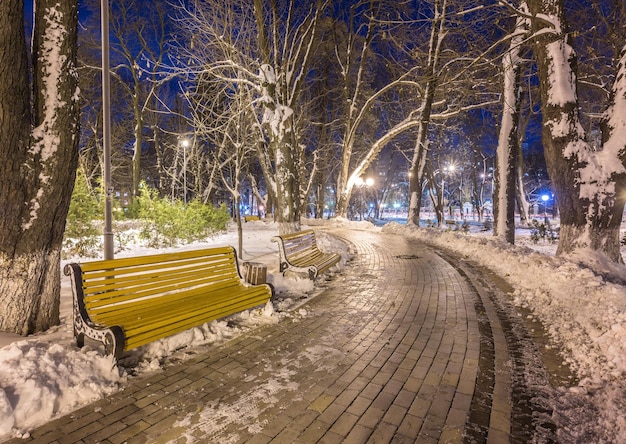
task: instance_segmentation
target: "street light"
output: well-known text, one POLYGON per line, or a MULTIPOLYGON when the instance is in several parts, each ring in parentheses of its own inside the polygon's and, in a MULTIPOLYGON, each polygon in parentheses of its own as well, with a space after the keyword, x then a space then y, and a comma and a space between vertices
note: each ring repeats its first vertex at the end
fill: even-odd
MULTIPOLYGON (((363 188, 368 188, 373 186, 374 184, 374 179, 372 178, 368 178, 364 180, 360 177, 355 178, 355 185, 358 187, 360 196, 360 204, 363 205, 365 204, 365 200, 364 195, 363 188)), ((362 213, 361 215, 361 221, 362 219, 362 213)))
POLYGON ((547 221, 547 203, 550 198, 551 197, 546 194, 543 194, 541 197, 542 202, 543 200, 544 206, 544 220, 547 221))

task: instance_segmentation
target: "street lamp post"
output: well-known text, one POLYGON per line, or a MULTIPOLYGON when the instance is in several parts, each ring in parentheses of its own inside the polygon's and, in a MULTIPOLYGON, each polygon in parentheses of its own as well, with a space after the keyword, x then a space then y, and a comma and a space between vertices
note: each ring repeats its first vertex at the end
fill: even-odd
POLYGON ((187 155, 186 157, 187 148, 190 144, 189 139, 185 138, 181 140, 181 145, 183 148, 183 200, 185 205, 187 202, 187 155))
POLYGON ((109 47, 109 0, 101 0, 101 27, 102 49, 102 89, 103 111, 103 163, 104 203, 103 256, 105 260, 113 259, 114 255, 114 247, 112 225, 112 207, 113 191, 111 171, 111 134, 110 111, 110 70, 109 47))

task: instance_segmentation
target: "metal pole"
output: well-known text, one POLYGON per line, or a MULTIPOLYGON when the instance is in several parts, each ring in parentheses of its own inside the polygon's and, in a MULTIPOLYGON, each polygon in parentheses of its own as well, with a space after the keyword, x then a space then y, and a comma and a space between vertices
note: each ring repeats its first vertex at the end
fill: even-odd
POLYGON ((111 133, 110 110, 110 72, 109 49, 109 0, 101 0, 101 27, 102 49, 102 88, 103 110, 103 152, 104 161, 103 170, 104 190, 105 194, 103 242, 104 240, 104 259, 113 259, 114 251, 112 225, 112 207, 113 189, 111 177, 111 133))
POLYGON ((183 165, 184 163, 183 169, 184 187, 183 185, 184 191, 184 195, 183 197, 184 203, 186 206, 187 200, 187 172, 186 174, 187 164, 186 150, 187 148, 188 143, 185 139, 185 141, 183 141, 183 165))

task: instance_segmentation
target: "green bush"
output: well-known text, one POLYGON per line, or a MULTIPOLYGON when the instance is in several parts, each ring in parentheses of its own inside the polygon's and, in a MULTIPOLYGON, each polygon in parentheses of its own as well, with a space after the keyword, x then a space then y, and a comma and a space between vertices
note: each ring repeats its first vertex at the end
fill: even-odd
POLYGON ((69 256, 77 255, 80 256, 92 257, 96 256, 100 241, 100 233, 94 221, 102 220, 103 214, 102 206, 88 185, 86 178, 80 169, 77 172, 75 184, 66 221, 66 227, 64 235, 64 255, 69 256))
POLYGON ((190 242, 202 239, 216 232, 225 230, 230 217, 226 207, 215 208, 204 204, 197 200, 191 201, 186 204, 179 200, 171 200, 159 197, 157 190, 149 188, 143 183, 140 195, 137 199, 137 212, 143 223, 143 227, 140 233, 140 237, 148 242, 148 246, 163 247, 176 245, 180 241, 190 242))

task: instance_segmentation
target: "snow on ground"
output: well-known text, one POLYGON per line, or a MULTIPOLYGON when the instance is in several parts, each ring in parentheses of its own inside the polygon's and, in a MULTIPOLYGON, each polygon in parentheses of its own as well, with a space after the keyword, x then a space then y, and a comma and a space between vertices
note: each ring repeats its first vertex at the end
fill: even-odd
MULTIPOLYGON (((592 424, 583 417, 570 436, 588 437, 609 436, 618 441, 626 442, 626 384, 622 381, 626 375, 626 278, 626 268, 594 271, 581 265, 553 256, 556 245, 547 243, 532 244, 527 230, 519 232, 517 246, 502 245, 474 226, 470 235, 433 229, 414 230, 392 222, 383 227, 381 231, 417 238, 448 249, 492 269, 506 279, 516 290, 513 296, 515 304, 528 308, 544 325, 554 341, 562 346, 565 359, 581 380, 577 387, 562 390, 564 400, 584 396, 596 406, 598 420, 592 424)), ((318 291, 308 279, 282 276, 277 269, 277 246, 269 240, 277 231, 277 224, 263 222, 244 223, 243 259, 268 264, 268 282, 273 283, 278 295, 275 302, 261 309, 250 310, 223 320, 215 321, 135 350, 124 361, 124 366, 115 366, 112 358, 104 356, 102 348, 92 342, 80 350, 74 346, 71 321, 71 292, 68 277, 62 279, 61 325, 45 333, 24 338, 0 333, 0 440, 27 435, 29 430, 119 390, 129 378, 161 368, 173 354, 184 360, 182 349, 192 342, 194 348, 226 341, 257 325, 276 322, 282 318, 304 316, 307 312, 299 306, 318 291)), ((237 244, 236 231, 231 228, 228 232, 203 242, 179 247, 187 249, 237 244)), ((350 254, 345 245, 322 232, 317 232, 321 249, 341 252, 343 259, 337 268, 342 268, 350 254)), ((320 221, 307 220, 307 224, 368 230, 381 230, 366 222, 355 223, 344 220, 320 221)), ((134 243, 115 257, 132 256, 167 251, 150 249, 134 243)))

